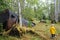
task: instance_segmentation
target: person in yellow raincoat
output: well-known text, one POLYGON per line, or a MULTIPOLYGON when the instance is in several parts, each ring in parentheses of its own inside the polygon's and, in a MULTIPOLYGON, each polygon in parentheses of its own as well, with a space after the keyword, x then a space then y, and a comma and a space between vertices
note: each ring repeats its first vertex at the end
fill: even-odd
POLYGON ((56 30, 54 24, 52 24, 50 28, 51 37, 54 38, 56 33, 56 30))

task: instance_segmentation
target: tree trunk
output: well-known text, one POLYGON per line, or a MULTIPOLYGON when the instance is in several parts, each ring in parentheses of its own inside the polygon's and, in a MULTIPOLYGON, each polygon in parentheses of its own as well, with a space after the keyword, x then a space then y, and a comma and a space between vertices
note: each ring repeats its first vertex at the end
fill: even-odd
POLYGON ((54 1, 55 5, 55 21, 58 22, 58 11, 57 0, 54 1))
POLYGON ((60 23, 60 0, 58 0, 58 19, 60 23))
POLYGON ((22 19, 21 12, 21 8, 20 1, 18 0, 18 10, 19 22, 21 28, 22 26, 22 19))

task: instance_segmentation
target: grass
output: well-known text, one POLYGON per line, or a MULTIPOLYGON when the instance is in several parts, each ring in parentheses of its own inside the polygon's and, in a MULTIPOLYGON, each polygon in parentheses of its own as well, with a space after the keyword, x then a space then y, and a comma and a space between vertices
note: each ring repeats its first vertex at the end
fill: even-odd
POLYGON ((40 38, 36 36, 35 37, 33 36, 32 35, 31 40, 40 40, 40 38))
POLYGON ((1 36, 0 34, 0 40, 17 40, 18 38, 10 36, 1 36))
POLYGON ((22 40, 41 40, 41 38, 37 36, 33 35, 29 33, 25 34, 21 39, 22 40))
POLYGON ((60 30, 58 29, 57 28, 57 33, 60 34, 60 30))

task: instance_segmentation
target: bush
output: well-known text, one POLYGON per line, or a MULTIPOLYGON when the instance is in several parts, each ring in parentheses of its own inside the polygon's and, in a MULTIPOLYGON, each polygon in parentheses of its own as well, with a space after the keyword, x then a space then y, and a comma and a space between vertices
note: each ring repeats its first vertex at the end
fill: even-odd
POLYGON ((36 24, 31 21, 29 21, 28 26, 29 27, 34 27, 36 24))
POLYGON ((31 27, 31 23, 32 25, 31 21, 29 21, 28 26, 29 27, 31 27))

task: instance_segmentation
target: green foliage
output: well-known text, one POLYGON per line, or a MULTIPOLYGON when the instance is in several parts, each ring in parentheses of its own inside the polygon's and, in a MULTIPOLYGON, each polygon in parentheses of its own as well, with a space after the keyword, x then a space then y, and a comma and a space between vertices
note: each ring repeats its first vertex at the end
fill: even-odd
POLYGON ((27 2, 26 0, 27 4, 25 8, 22 13, 23 13, 23 17, 31 21, 31 19, 36 18, 39 20, 43 19, 43 18, 48 19, 50 17, 47 18, 45 14, 44 16, 44 13, 46 14, 48 9, 48 5, 46 6, 44 5, 47 5, 43 3, 45 2, 41 2, 40 5, 38 1, 40 0, 27 0, 27 2), (42 3, 44 4, 41 4, 42 3), (34 6, 34 7, 33 8, 33 6, 34 6), (45 11, 46 12, 44 12, 44 11, 45 11))
POLYGON ((26 19, 30 20, 31 21, 34 16, 34 12, 32 8, 30 8, 26 7, 23 12, 24 17, 23 15, 23 17, 26 19))
POLYGON ((28 27, 32 27, 32 22, 30 21, 29 20, 28 27))
POLYGON ((5 0, 0 0, 0 12, 5 9, 7 8, 7 4, 3 1, 5 0))
POLYGON ((25 0, 29 3, 28 4, 32 6, 38 4, 38 1, 40 0, 25 0))

